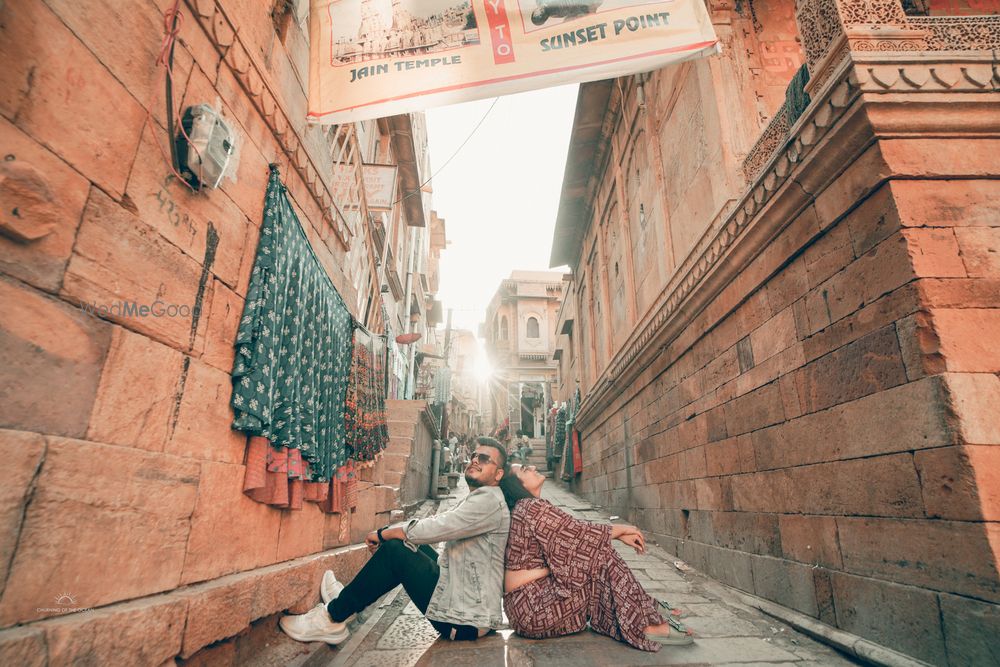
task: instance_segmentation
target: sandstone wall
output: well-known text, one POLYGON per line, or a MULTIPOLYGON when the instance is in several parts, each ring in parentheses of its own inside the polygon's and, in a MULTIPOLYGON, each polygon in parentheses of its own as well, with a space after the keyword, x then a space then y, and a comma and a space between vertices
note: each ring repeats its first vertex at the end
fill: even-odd
MULTIPOLYGON (((355 515, 325 515, 311 502, 298 511, 283 511, 253 502, 242 494, 245 437, 229 429, 233 345, 257 245, 269 162, 277 162, 313 248, 349 305, 367 278, 346 274, 347 248, 319 211, 331 160, 323 129, 305 126, 306 37, 294 16, 283 40, 276 35, 268 3, 224 2, 240 34, 228 34, 213 2, 182 4, 183 19, 174 57, 174 103, 180 108, 199 103, 218 105, 241 137, 239 172, 217 190, 193 195, 168 175, 162 68, 156 66, 168 0, 121 3, 25 0, 0 7, 0 135, 3 144, 5 205, 20 206, 35 241, 0 236, 0 441, 4 460, 0 524, 0 664, 68 664, 83 660, 103 664, 158 664, 243 630, 250 622, 289 608, 303 610, 317 601, 319 576, 328 566, 349 577, 365 560, 367 551, 337 550, 388 519, 399 501, 382 468, 367 471, 355 515), (125 300, 148 304, 157 300, 194 309, 188 317, 95 316, 79 306, 125 300), (224 60, 214 44, 233 44, 224 60)), ((18 211, 4 210, 5 229, 18 225, 18 211)))
POLYGON ((575 320, 569 341, 585 398, 576 424, 582 430, 583 473, 573 486, 593 501, 639 524, 676 555, 721 581, 903 653, 939 665, 991 664, 1000 652, 1000 352, 1000 216, 997 212, 999 125, 994 18, 965 22, 951 18, 910 23, 900 7, 841 0, 797 2, 803 44, 810 57, 812 106, 789 126, 776 85, 799 66, 788 32, 791 3, 753 3, 752 14, 713 0, 708 6, 725 51, 720 57, 613 82, 597 148, 573 147, 595 161, 586 199, 591 216, 574 268, 575 320), (853 43, 819 18, 845 16, 853 43), (907 43, 876 42, 893 29, 907 43), (862 24, 892 23, 864 36, 862 24), (746 156, 742 176, 732 167, 746 156))
POLYGON ((584 468, 579 490, 653 533, 661 545, 719 580, 935 665, 988 664, 996 655, 1000 633, 1000 418, 1000 350, 1000 217, 995 206, 1000 190, 995 155, 1000 139, 964 135, 961 117, 951 116, 947 138, 889 137, 910 122, 920 128, 928 119, 866 98, 814 147, 807 161, 762 204, 746 231, 682 298, 670 339, 650 328, 650 343, 636 343, 638 369, 589 404, 581 416, 584 468))

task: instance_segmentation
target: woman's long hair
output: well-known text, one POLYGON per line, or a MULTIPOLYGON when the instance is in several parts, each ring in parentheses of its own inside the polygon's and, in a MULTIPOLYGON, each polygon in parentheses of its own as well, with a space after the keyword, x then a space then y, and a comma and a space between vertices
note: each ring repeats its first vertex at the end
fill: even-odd
POLYGON ((501 480, 499 485, 509 509, 512 511, 519 500, 533 498, 534 496, 528 492, 514 473, 508 468, 501 480))

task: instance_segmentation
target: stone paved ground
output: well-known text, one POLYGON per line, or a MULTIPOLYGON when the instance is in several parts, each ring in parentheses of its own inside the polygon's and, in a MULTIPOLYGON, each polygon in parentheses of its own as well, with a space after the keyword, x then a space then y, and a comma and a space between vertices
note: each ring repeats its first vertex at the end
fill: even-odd
MULTIPOLYGON (((698 635, 693 647, 664 647, 657 653, 645 653, 590 631, 562 638, 539 640, 520 639, 507 629, 473 643, 441 641, 400 587, 367 610, 353 628, 352 638, 338 648, 318 645, 308 658, 294 663, 298 667, 526 667, 536 665, 564 665, 573 667, 671 665, 726 665, 817 666, 857 664, 838 652, 741 603, 736 593, 695 571, 679 571, 669 553, 649 543, 646 554, 640 555, 616 541, 615 546, 649 593, 687 609, 690 615, 682 621, 698 635)), ((610 516, 551 482, 545 488, 542 496, 574 515, 589 520, 608 521, 610 516)), ((443 501, 439 510, 446 510, 467 492, 462 481, 457 498, 443 501)), ((430 502, 423 512, 434 510, 430 502)))

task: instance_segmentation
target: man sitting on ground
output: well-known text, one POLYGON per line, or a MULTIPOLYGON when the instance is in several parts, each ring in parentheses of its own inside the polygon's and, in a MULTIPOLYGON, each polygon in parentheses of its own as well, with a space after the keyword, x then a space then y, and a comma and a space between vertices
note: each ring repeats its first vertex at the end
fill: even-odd
POLYGON ((480 437, 464 476, 471 493, 452 510, 428 518, 404 522, 369 533, 365 540, 374 554, 351 582, 343 587, 327 571, 320 591, 325 602, 305 614, 283 617, 278 625, 292 638, 303 642, 322 641, 338 645, 349 637, 346 620, 401 583, 414 603, 443 637, 455 640, 474 640, 502 626, 501 603, 504 569, 504 554, 510 523, 510 514, 499 485, 506 469, 506 454, 501 444, 492 438, 480 437), (429 544, 446 541, 440 560, 429 544))

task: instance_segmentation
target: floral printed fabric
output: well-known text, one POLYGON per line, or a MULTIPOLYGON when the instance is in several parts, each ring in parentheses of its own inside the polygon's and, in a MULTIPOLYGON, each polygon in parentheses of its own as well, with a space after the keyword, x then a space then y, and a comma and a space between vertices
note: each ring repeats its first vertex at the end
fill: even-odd
MULTIPOLYGON (((353 319, 339 293, 317 259, 294 212, 276 168, 272 168, 266 196, 260 239, 235 344, 232 404, 235 414, 232 428, 266 439, 272 448, 266 455, 268 474, 285 474, 288 480, 329 483, 348 457, 345 445, 345 400, 352 355, 353 319)), ((308 500, 320 500, 321 491, 310 491, 308 500)))
POLYGON ((386 357, 387 353, 386 338, 370 333, 360 327, 355 330, 355 338, 351 370, 347 391, 345 421, 347 457, 359 462, 374 460, 385 448, 388 442, 388 432, 385 412, 387 368, 386 357))
POLYGON ((566 440, 566 432, 567 412, 565 407, 560 407, 556 413, 555 424, 555 438, 553 455, 556 457, 562 456, 563 451, 566 440))

